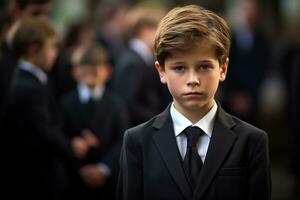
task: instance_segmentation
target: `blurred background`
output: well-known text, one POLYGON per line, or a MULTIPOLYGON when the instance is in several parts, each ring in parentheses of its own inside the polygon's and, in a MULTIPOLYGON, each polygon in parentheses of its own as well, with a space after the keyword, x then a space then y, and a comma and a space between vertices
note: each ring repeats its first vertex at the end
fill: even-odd
MULTIPOLYGON (((298 82, 300 62, 300 0, 261 0, 257 1, 235 0, 196 0, 192 1, 176 0, 127 0, 53 0, 50 12, 50 18, 59 32, 59 45, 62 55, 66 52, 85 43, 98 42, 104 46, 109 53, 110 63, 113 69, 117 65, 121 50, 128 43, 128 21, 127 14, 133 6, 141 3, 148 6, 155 6, 166 11, 178 5, 197 4, 216 12, 224 17, 229 22, 232 32, 232 46, 230 58, 229 74, 227 79, 220 89, 218 96, 220 101, 228 111, 253 124, 265 130, 269 136, 270 153, 272 166, 273 190, 273 200, 280 200, 299 199, 297 195, 300 175, 299 160, 300 133, 298 128, 299 116, 298 102, 299 90, 298 82)), ((58 98, 68 91, 72 86, 72 81, 69 74, 70 70, 65 68, 62 63, 59 69, 53 68, 54 73, 62 73, 56 82, 63 81, 61 85, 57 84, 56 94, 58 98)), ((12 1, 6 0, 1 0, 0 4, 1 18, 1 38, 4 38, 5 29, 9 21, 7 9, 12 1)))

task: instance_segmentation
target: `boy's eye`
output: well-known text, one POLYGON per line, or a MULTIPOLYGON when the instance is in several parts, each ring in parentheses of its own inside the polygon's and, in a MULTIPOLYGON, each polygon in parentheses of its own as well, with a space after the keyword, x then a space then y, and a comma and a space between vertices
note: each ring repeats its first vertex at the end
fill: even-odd
POLYGON ((176 72, 183 72, 185 68, 182 66, 176 66, 172 68, 174 69, 173 70, 176 72))
POLYGON ((207 71, 211 69, 213 67, 211 65, 207 64, 203 64, 199 66, 199 69, 202 71, 207 71))

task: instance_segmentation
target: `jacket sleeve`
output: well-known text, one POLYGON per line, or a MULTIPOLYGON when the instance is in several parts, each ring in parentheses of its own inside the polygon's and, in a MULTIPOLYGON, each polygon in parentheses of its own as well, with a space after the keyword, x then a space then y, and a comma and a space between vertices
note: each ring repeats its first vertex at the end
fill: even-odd
POLYGON ((262 135, 261 133, 258 142, 257 140, 256 146, 252 154, 252 158, 250 162, 249 177, 249 200, 271 200, 271 178, 270 165, 268 145, 268 138, 266 133, 262 132, 262 135))
POLYGON ((46 98, 43 92, 37 89, 36 90, 32 90, 30 94, 30 98, 26 108, 26 113, 29 115, 24 120, 27 125, 34 134, 33 142, 35 141, 30 148, 34 149, 40 152, 49 153, 52 155, 56 155, 63 158, 63 159, 70 160, 72 159, 72 155, 71 144, 63 134, 58 127, 51 123, 49 110, 47 109, 47 105, 45 99, 46 98))
POLYGON ((106 163, 108 167, 112 170, 112 174, 117 174, 119 170, 119 165, 118 160, 119 162, 121 148, 122 144, 124 131, 129 128, 129 123, 130 125, 129 119, 129 115, 126 107, 122 101, 119 100, 114 103, 113 108, 113 114, 114 112, 113 121, 113 131, 112 133, 114 136, 113 142, 111 143, 105 152, 100 162, 106 163))
POLYGON ((130 133, 131 132, 125 131, 124 139, 121 153, 120 164, 120 170, 118 183, 117 188, 117 200, 138 200, 142 199, 143 191, 142 193, 143 187, 143 175, 142 164, 141 151, 138 147, 137 141, 135 139, 130 133))

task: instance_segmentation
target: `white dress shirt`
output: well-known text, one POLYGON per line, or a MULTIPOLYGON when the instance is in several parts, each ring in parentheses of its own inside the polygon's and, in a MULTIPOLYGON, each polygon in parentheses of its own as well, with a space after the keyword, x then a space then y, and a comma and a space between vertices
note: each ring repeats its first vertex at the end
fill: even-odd
POLYGON ((92 98, 94 100, 100 100, 103 95, 104 91, 104 87, 102 86, 97 86, 93 89, 91 89, 86 85, 82 83, 79 83, 77 86, 78 93, 79 95, 79 99, 81 103, 85 104, 92 98))
POLYGON ((19 69, 21 69, 30 73, 34 75, 42 84, 46 84, 48 80, 48 78, 45 72, 41 69, 37 67, 31 63, 23 59, 21 60, 20 60, 18 65, 19 67, 19 69))
POLYGON ((178 111, 176 109, 173 102, 171 106, 170 112, 173 123, 173 126, 177 143, 178 148, 181 155, 182 159, 184 159, 186 153, 187 143, 187 138, 185 134, 181 134, 185 128, 189 127, 190 126, 196 126, 200 128, 205 134, 202 135, 199 140, 197 144, 198 154, 200 155, 201 159, 204 163, 208 148, 212 134, 216 114, 217 110, 217 105, 215 101, 214 100, 214 105, 206 115, 196 123, 194 124, 191 122, 184 116, 178 111))

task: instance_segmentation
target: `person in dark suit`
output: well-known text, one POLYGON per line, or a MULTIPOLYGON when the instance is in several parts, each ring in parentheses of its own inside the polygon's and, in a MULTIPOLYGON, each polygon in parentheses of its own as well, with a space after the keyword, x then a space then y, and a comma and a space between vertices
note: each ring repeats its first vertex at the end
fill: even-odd
POLYGON ((77 167, 76 171, 70 171, 71 179, 71 185, 68 199, 84 199, 88 200, 97 199, 114 199, 115 187, 117 180, 119 155, 122 143, 123 133, 129 126, 129 118, 126 105, 122 102, 121 98, 105 87, 106 82, 110 76, 110 69, 105 51, 99 46, 91 46, 84 50, 78 62, 74 68, 74 74, 77 81, 77 88, 64 96, 62 100, 63 122, 64 132, 70 140, 76 140, 81 149, 81 156, 77 160, 77 167))
POLYGON ((300 184, 300 172, 299 168, 300 164, 299 154, 300 150, 299 144, 300 142, 299 131, 300 116, 299 118, 300 111, 300 107, 299 103, 300 97, 300 69, 300 56, 299 58, 300 53, 300 49, 299 47, 297 52, 295 52, 295 56, 293 61, 291 77, 291 94, 290 115, 291 122, 290 125, 289 145, 290 161, 290 166, 294 175, 295 175, 295 181, 294 198, 295 200, 300 198, 300 190, 299 192, 300 184))
POLYGON ((300 199, 300 160, 299 156, 300 150, 300 137, 299 133, 300 131, 299 127, 300 119, 299 115, 300 113, 300 60, 300 40, 298 36, 300 32, 300 17, 295 25, 294 36, 296 36, 293 44, 289 48, 282 60, 282 70, 286 75, 285 79, 287 87, 288 100, 286 104, 287 115, 289 135, 288 141, 289 165, 291 171, 294 176, 295 184, 293 194, 293 199, 295 200, 300 199))
POLYGON ((160 75, 161 82, 167 85, 169 90, 173 97, 173 103, 169 105, 165 111, 146 122, 125 132, 121 156, 121 167, 117 192, 117 199, 127 200, 156 199, 189 200, 193 199, 210 200, 239 200, 243 199, 260 200, 271 199, 270 165, 268 150, 268 140, 265 132, 225 112, 220 105, 214 99, 219 83, 225 80, 229 61, 230 31, 226 22, 216 14, 199 6, 189 5, 171 10, 161 21, 155 39, 156 67, 160 75))
POLYGON ((15 73, 18 63, 16 56, 12 50, 11 45, 11 40, 15 29, 14 26, 19 19, 30 16, 39 17, 43 17, 48 16, 49 10, 50 10, 51 0, 15 0, 11 2, 8 11, 9 19, 10 19, 7 25, 7 30, 3 33, 3 42, 1 39, 0 44, 0 89, 1 93, 0 102, 0 128, 3 121, 5 111, 7 104, 9 94, 14 77, 15 73))
POLYGON ((156 10, 151 7, 138 6, 131 9, 128 14, 128 31, 130 29, 128 47, 121 54, 118 60, 117 60, 113 76, 112 85, 113 90, 125 99, 129 107, 130 116, 132 120, 132 126, 144 122, 155 115, 164 110, 165 107, 171 99, 167 91, 167 88, 159 83, 159 77, 154 67, 153 46, 154 37, 158 22, 162 17, 164 13, 160 10, 156 10), (153 15, 154 11, 157 15, 153 15))
POLYGON ((223 97, 222 101, 226 110, 239 118, 255 125, 259 125, 259 102, 261 87, 266 77, 272 70, 269 66, 270 56, 270 50, 267 38, 259 25, 259 19, 260 13, 258 1, 250 0, 246 0, 241 2, 240 8, 244 24, 239 24, 239 26, 233 27, 232 36, 232 43, 230 51, 230 66, 228 76, 226 81, 223 85, 223 97))
POLYGON ((18 25, 12 41, 12 48, 19 59, 18 68, 9 97, 9 101, 5 118, 5 135, 9 138, 6 143, 9 147, 14 146, 14 150, 10 152, 11 162, 11 175, 10 179, 15 183, 11 187, 16 192, 11 195, 20 195, 24 198, 33 199, 47 199, 52 200, 63 199, 68 182, 65 171, 66 165, 72 163, 73 155, 73 145, 62 134, 52 114, 50 98, 50 94, 47 87, 48 79, 46 73, 51 67, 56 56, 56 40, 57 34, 54 28, 47 19, 35 18, 25 18, 20 21, 18 25), (18 185, 14 182, 18 179, 18 185))

